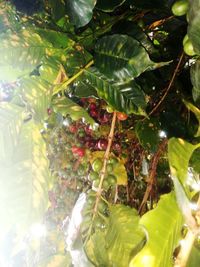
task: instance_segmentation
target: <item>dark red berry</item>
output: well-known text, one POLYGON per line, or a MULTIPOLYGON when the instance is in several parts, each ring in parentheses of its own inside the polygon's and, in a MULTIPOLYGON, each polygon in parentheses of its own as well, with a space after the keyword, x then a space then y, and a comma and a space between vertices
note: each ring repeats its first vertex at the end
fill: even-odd
POLYGON ((97 118, 98 116, 98 111, 94 109, 92 109, 91 111, 90 109, 90 114, 92 117, 97 118))
POLYGON ((106 150, 108 143, 109 142, 105 139, 100 139, 97 144, 98 149, 101 150, 106 150))
POLYGON ((52 114, 52 109, 50 108, 47 109, 47 114, 50 115, 52 114))
POLYGON ((94 103, 90 103, 89 108, 91 110, 96 110, 97 109, 97 105, 94 103))
POLYGON ((113 150, 119 153, 121 152, 121 145, 119 143, 115 142, 114 142, 112 146, 113 150))

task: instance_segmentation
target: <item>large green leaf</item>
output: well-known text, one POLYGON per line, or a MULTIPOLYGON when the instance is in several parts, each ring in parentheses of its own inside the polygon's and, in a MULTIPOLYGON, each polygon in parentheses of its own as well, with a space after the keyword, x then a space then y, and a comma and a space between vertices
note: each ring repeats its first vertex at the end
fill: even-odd
POLYGON ((99 0, 97 3, 96 7, 101 10, 104 11, 109 12, 113 11, 119 6, 123 4, 126 0, 109 0, 111 1, 105 0, 99 0))
POLYGON ((84 119, 86 123, 88 123, 94 126, 95 125, 95 121, 90 117, 86 110, 68 98, 67 97, 64 97, 60 98, 54 98, 52 102, 53 108, 56 113, 61 113, 63 116, 70 115, 70 117, 74 120, 84 119))
POLYGON ((67 0, 66 3, 67 12, 72 22, 76 27, 80 27, 84 26, 91 20, 93 13, 93 8, 95 7, 96 1, 97 0, 67 0))
POLYGON ((12 33, 1 34, 0 49, 1 56, 0 61, 0 67, 11 66, 24 72, 25 71, 28 73, 41 63, 44 58, 54 56, 61 60, 64 59, 64 51, 68 48, 73 46, 74 42, 67 37, 66 34, 61 34, 57 32, 46 30, 34 30, 29 28, 16 33, 10 32, 12 33), (55 46, 55 42, 59 42, 55 46))
POLYGON ((185 104, 188 109, 194 113, 198 121, 199 125, 198 129, 195 135, 197 137, 199 137, 200 135, 200 110, 195 106, 193 104, 186 101, 184 101, 185 104))
POLYGON ((194 47, 194 51, 198 54, 200 54, 200 14, 199 12, 200 8, 200 4, 199 0, 192 0, 190 1, 189 16, 188 33, 189 36, 192 43, 194 47))
POLYGON ((20 93, 25 101, 29 109, 32 113, 34 118, 37 122, 42 122, 47 116, 47 109, 49 106, 51 100, 53 85, 47 82, 48 81, 43 80, 36 76, 37 77, 30 77, 23 79, 20 83, 20 93))
POLYGON ((176 203, 175 197, 173 193, 162 196, 159 202, 157 207, 153 210, 148 212, 141 218, 140 223, 146 230, 148 239, 147 243, 144 247, 130 262, 129 267, 173 267, 173 254, 174 250, 178 243, 180 236, 181 238, 182 221, 183 223, 181 212, 180 212, 176 203))
POLYGON ((132 80, 137 77, 142 73, 148 70, 151 70, 164 64, 160 63, 155 63, 151 61, 147 52, 144 48, 138 41, 133 38, 126 35, 114 34, 115 35, 106 36, 100 39, 97 43, 95 47, 95 64, 98 69, 105 75, 110 79, 122 82, 132 80))
POLYGON ((0 103, 0 162, 5 163, 10 159, 16 146, 18 141, 18 137, 23 121, 23 109, 20 107, 16 106, 12 104, 4 103, 0 103))
POLYGON ((14 226, 21 231, 26 231, 27 227, 41 219, 48 206, 48 191, 52 181, 49 170, 49 163, 46 154, 46 148, 45 143, 40 133, 40 129, 31 120, 23 125, 22 129, 18 137, 18 142, 13 152, 11 160, 6 164, 0 164, 1 177, 0 182, 0 215, 1 219, 0 224, 0 229, 4 229, 6 231, 10 226, 14 226))
POLYGON ((85 70, 81 80, 84 85, 88 85, 96 90, 99 96, 112 106, 117 110, 128 114, 133 113, 142 115, 146 115, 144 110, 146 106, 145 96, 139 85, 134 81, 128 83, 122 84, 115 83, 109 80, 106 76, 101 73, 95 68, 92 68, 85 70))
POLYGON ((177 178, 180 182, 189 195, 189 191, 187 183, 189 161, 195 149, 197 149, 200 145, 200 144, 195 145, 191 144, 184 140, 179 138, 172 138, 169 140, 168 147, 168 156, 171 174, 173 178, 177 178))
POLYGON ((106 245, 109 259, 112 263, 112 266, 121 267, 127 267, 130 260, 131 255, 135 255, 142 247, 146 239, 145 235, 143 231, 139 226, 139 216, 137 215, 137 211, 127 206, 121 205, 114 205, 110 207, 109 226, 106 237, 106 245))
POLYGON ((199 105, 200 101, 200 61, 198 60, 197 59, 196 63, 191 66, 191 71, 190 69, 191 77, 192 84, 193 86, 192 93, 194 101, 198 103, 199 105))
POLYGON ((193 247, 190 254, 186 267, 197 267, 199 265, 200 259, 200 249, 198 247, 194 246, 193 247))
POLYGON ((86 244, 86 250, 87 254, 90 259, 96 266, 117 267, 127 267, 131 257, 131 255, 135 255, 142 247, 146 239, 145 235, 142 229, 138 226, 139 220, 139 216, 137 215, 137 211, 127 206, 121 205, 114 205, 109 208, 110 212, 108 227, 105 231, 97 230, 90 238, 86 244))

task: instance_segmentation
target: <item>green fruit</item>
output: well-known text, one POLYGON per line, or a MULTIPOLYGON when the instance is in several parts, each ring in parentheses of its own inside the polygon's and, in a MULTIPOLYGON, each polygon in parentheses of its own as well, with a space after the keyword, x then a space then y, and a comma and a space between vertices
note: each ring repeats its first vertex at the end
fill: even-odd
POLYGON ((118 163, 118 159, 113 157, 111 159, 110 157, 109 163, 113 164, 114 165, 118 163))
POLYGON ((116 176, 110 174, 110 175, 107 176, 107 180, 110 186, 112 186, 116 184, 117 183, 117 179, 116 176))
POLYGON ((106 190, 108 190, 110 186, 109 182, 106 180, 104 180, 103 183, 103 188, 106 190))
POLYGON ((93 186, 96 188, 98 188, 100 181, 100 179, 97 179, 93 181, 93 186))
POLYGON ((186 14, 189 8, 189 1, 187 0, 179 0, 175 2, 172 7, 172 13, 176 16, 182 16, 186 14))
POLYGON ((107 172, 109 173, 113 171, 113 164, 109 163, 108 163, 106 167, 107 172))
POLYGON ((105 212, 106 208, 107 208, 107 204, 102 200, 98 203, 98 211, 102 213, 105 212))
POLYGON ((93 171, 91 171, 89 175, 89 179, 92 181, 93 181, 99 178, 99 176, 97 172, 93 171))
POLYGON ((195 54, 193 46, 191 41, 189 39, 185 42, 184 47, 184 51, 187 55, 191 56, 194 56, 195 54))
POLYGON ((99 158, 98 158, 94 160, 92 164, 92 169, 96 172, 102 171, 101 170, 103 166, 103 163, 101 159, 99 158))

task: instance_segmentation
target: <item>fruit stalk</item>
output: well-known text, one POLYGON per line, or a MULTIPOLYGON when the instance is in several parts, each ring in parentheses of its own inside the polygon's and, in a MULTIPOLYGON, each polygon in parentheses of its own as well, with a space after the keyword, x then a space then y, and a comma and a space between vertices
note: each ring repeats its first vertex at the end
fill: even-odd
POLYGON ((93 221, 97 213, 98 209, 98 205, 100 200, 102 189, 103 181, 105 177, 107 162, 109 158, 109 155, 113 139, 114 135, 114 131, 116 122, 116 118, 117 114, 115 111, 113 114, 113 116, 110 131, 108 138, 108 143, 104 156, 103 165, 102 169, 100 173, 100 182, 97 191, 96 196, 96 200, 93 213, 93 217, 92 219, 93 221))

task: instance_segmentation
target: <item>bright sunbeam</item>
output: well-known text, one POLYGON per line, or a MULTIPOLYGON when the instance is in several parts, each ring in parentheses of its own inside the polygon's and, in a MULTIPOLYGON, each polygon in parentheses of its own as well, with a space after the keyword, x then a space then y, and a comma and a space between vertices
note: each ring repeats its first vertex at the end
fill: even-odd
POLYGON ((39 239, 46 236, 47 232, 46 228, 44 224, 37 223, 37 224, 32 225, 30 231, 31 237, 35 239, 39 239))

